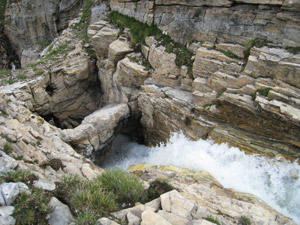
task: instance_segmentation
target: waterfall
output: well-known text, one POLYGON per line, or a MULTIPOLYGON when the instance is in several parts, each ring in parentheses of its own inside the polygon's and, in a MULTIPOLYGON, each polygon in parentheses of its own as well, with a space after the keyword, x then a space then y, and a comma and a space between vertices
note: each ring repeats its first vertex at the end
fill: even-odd
POLYGON ((292 218, 296 223, 300 224, 300 167, 297 162, 291 163, 287 161, 281 161, 277 159, 272 159, 258 155, 248 155, 236 148, 230 147, 225 143, 221 144, 217 144, 210 140, 205 140, 191 141, 182 134, 173 134, 169 141, 165 144, 152 148, 129 141, 129 137, 119 136, 113 144, 113 152, 103 166, 106 167, 115 167, 127 169, 129 165, 140 163, 146 163, 158 165, 163 165, 172 164, 181 167, 197 171, 206 171, 210 173, 226 188, 232 188, 240 192, 244 192, 253 194, 259 197, 269 205, 284 215, 292 218))

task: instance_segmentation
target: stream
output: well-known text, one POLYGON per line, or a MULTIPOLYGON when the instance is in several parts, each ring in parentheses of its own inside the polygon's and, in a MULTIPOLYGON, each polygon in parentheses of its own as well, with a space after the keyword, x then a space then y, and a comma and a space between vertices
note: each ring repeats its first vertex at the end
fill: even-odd
POLYGON ((269 205, 284 215, 291 218, 298 224, 300 224, 300 166, 295 162, 281 161, 257 155, 248 155, 236 148, 230 147, 226 143, 220 144, 216 144, 210 140, 205 140, 191 141, 182 134, 173 134, 169 141, 165 144, 155 147, 149 147, 135 143, 130 141, 129 137, 120 135, 114 140, 112 151, 102 166, 106 168, 120 168, 126 170, 130 164, 146 163, 158 165, 165 165, 172 164, 181 167, 197 171, 206 171, 213 175, 225 188, 232 188, 240 192, 250 193, 259 197, 269 205))

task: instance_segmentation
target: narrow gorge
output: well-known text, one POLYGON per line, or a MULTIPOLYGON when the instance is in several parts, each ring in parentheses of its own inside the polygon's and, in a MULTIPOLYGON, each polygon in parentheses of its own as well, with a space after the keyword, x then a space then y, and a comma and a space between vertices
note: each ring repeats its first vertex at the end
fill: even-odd
POLYGON ((36 221, 20 223, 23 208, 19 215, 20 197, 12 193, 12 189, 33 193, 40 189, 53 198, 47 204, 47 224, 190 224, 300 224, 300 168, 299 164, 300 148, 300 2, 296 0, 191 0, 185 1, 171 0, 139 1, 125 0, 61 0, 49 1, 23 0, 13 1, 1 1, 1 9, 4 13, 0 20, 0 151, 0 224, 36 224, 36 221), (124 202, 109 212, 108 205, 84 219, 88 210, 71 202, 71 187, 65 188, 66 176, 76 175, 76 179, 81 179, 92 182, 103 179, 109 168, 120 168, 141 178, 148 197, 136 200, 139 204, 124 202), (21 188, 20 184, 23 180, 12 179, 9 174, 27 170, 34 174, 34 179, 21 188), (156 191, 155 198, 152 189, 155 182, 161 185, 156 191), (9 204, 7 195, 15 195, 9 204))

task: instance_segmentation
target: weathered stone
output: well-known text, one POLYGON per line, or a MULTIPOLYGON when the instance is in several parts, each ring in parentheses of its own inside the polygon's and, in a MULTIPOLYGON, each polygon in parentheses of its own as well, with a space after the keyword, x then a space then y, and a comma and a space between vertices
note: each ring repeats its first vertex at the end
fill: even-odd
POLYGON ((278 79, 290 84, 299 88, 300 86, 299 73, 300 75, 300 62, 299 55, 294 55, 288 52, 287 50, 274 48, 262 47, 264 48, 255 48, 252 50, 245 69, 245 73, 251 76, 256 78, 261 77, 268 77, 274 79, 278 79))
POLYGON ((140 218, 132 213, 130 211, 126 216, 128 223, 128 225, 139 225, 141 221, 141 218, 140 218))
POLYGON ((60 202, 57 198, 54 197, 53 196, 48 204, 48 207, 51 211, 49 215, 48 214, 49 219, 48 219, 50 225, 61 225, 70 224, 74 219, 72 214, 68 206, 60 202))
POLYGON ((118 64, 116 73, 113 75, 113 79, 115 83, 119 86, 132 87, 138 88, 143 84, 149 73, 149 72, 145 70, 145 67, 135 62, 133 62, 128 58, 126 57, 125 59, 121 60, 118 64))
POLYGON ((152 211, 148 209, 149 210, 144 211, 142 214, 142 220, 141 225, 151 225, 155 224, 166 225, 171 225, 171 223, 170 223, 162 217, 152 211))
POLYGON ((226 52, 232 53, 238 57, 240 58, 244 58, 244 52, 245 48, 243 46, 239 45, 224 43, 220 43, 222 44, 216 44, 216 48, 220 50, 222 50, 226 52))
POLYGON ((29 189, 26 184, 20 183, 2 183, 0 186, 0 192, 4 200, 4 202, 6 206, 10 206, 14 201, 16 199, 20 192, 23 192, 29 190, 29 189), (25 187, 25 191, 24 189, 25 187))
POLYGON ((206 48, 201 47, 197 51, 195 59, 193 66, 193 76, 196 77, 208 78, 211 75, 218 71, 223 72, 227 72, 234 75, 240 73, 240 72, 242 68, 242 62, 239 60, 227 57, 227 56, 220 52, 215 50, 210 50, 206 48))
POLYGON ((83 153, 88 156, 92 156, 94 152, 102 149, 106 146, 110 144, 113 138, 115 132, 122 127, 122 123, 126 121, 129 117, 130 113, 129 108, 126 104, 112 104, 104 107, 96 111, 88 116, 84 118, 81 125, 73 129, 67 129, 61 131, 63 140, 71 144, 76 144, 76 148, 83 153))
POLYGON ((96 224, 97 225, 119 225, 119 224, 107 218, 102 218, 98 220, 96 224))
POLYGON ((113 42, 109 45, 108 54, 108 58, 113 61, 116 62, 123 58, 124 58, 125 55, 133 51, 133 49, 129 47, 129 43, 125 41, 122 41, 119 39, 113 42))
POLYGON ((12 216, 0 216, 0 224, 5 225, 15 225, 16 221, 12 216))
POLYGON ((173 225, 183 225, 188 224, 189 220, 180 216, 179 216, 175 214, 170 213, 163 210, 160 210, 156 213, 168 221, 173 225))
POLYGON ((187 220, 191 220, 192 218, 192 211, 193 213, 196 209, 197 211, 197 205, 196 205, 192 202, 184 198, 175 190, 171 191, 160 196, 161 200, 162 209, 165 210, 165 211, 187 219, 187 220))
POLYGON ((33 184, 36 188, 39 188, 47 191, 51 191, 55 190, 56 186, 55 184, 48 181, 39 179, 38 181, 34 181, 33 184))
POLYGON ((158 47, 154 45, 152 45, 151 47, 150 45, 150 50, 148 58, 149 62, 154 69, 154 73, 152 74, 152 78, 156 81, 164 85, 167 85, 172 87, 179 86, 180 82, 180 72, 181 74, 180 68, 177 67, 175 62, 176 56, 174 53, 169 53, 165 52, 165 47, 161 46, 158 47))
POLYGON ((8 216, 12 215, 15 209, 13 206, 0 206, 0 215, 3 216, 8 216))
POLYGON ((108 55, 108 51, 110 44, 118 38, 118 34, 119 30, 108 26, 105 26, 96 32, 95 35, 91 35, 94 33, 89 30, 92 29, 92 31, 94 27, 92 26, 90 26, 88 31, 91 37, 91 43, 95 50, 98 57, 107 57, 108 55))
POLYGON ((22 1, 15 2, 8 2, 5 14, 6 15, 5 28, 5 32, 11 41, 19 56, 21 56, 22 50, 32 48, 33 45, 40 47, 40 43, 51 42, 58 34, 58 32, 65 28, 70 20, 77 16, 82 4, 82 0, 42 2, 36 0, 22 1))

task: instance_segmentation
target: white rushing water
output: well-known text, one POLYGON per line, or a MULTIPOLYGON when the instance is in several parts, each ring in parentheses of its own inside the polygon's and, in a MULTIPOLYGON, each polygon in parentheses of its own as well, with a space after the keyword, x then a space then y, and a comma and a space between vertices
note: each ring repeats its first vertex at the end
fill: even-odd
POLYGON ((241 192, 251 193, 259 197, 272 207, 283 214, 294 219, 295 222, 300 225, 300 177, 300 167, 297 163, 283 162, 256 155, 248 155, 236 148, 229 147, 227 144, 216 144, 212 141, 203 140, 195 141, 191 141, 182 134, 174 134, 167 144, 152 148, 132 142, 125 136, 119 136, 113 144, 113 152, 110 157, 106 160, 104 167, 115 167, 127 169, 129 165, 140 163, 146 163, 158 165, 166 165, 170 164, 198 171, 206 171, 210 173, 226 188, 231 188, 241 192))

